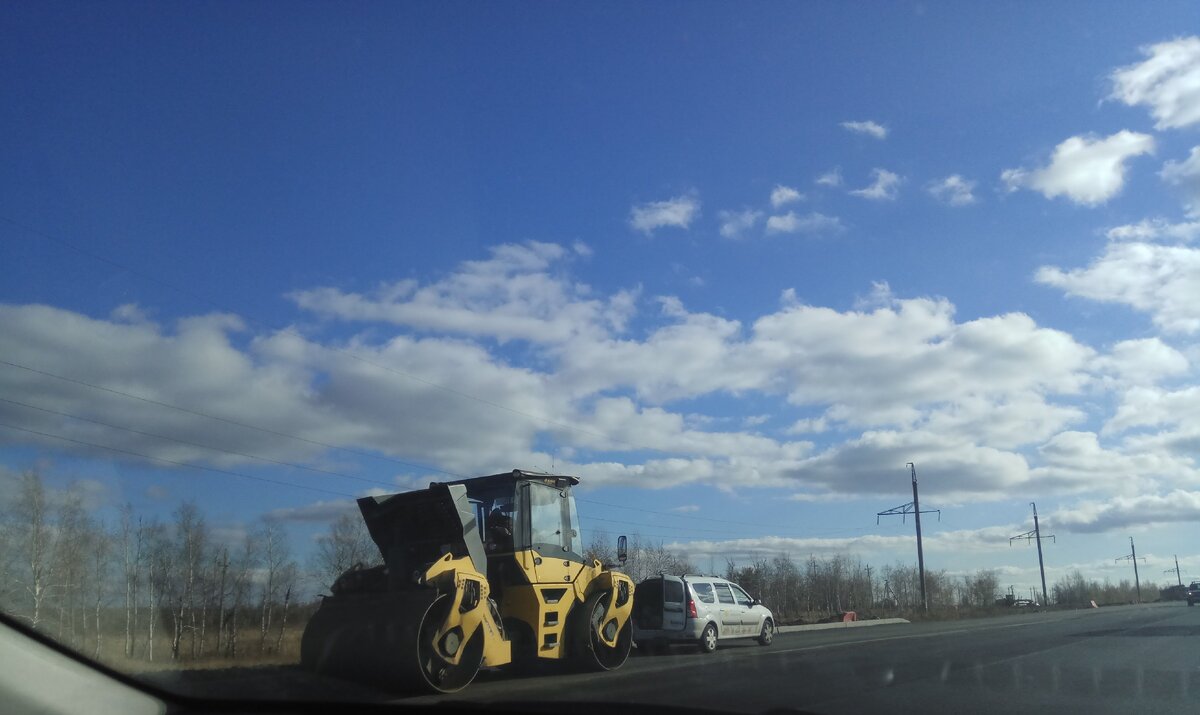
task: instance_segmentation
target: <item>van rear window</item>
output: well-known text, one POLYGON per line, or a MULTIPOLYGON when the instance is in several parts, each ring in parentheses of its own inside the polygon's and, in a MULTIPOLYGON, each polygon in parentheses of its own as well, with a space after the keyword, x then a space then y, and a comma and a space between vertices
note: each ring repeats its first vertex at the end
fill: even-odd
POLYGON ((707 583, 693 583, 692 587, 698 598, 705 603, 715 603, 716 599, 713 590, 712 585, 707 583))
POLYGON ((681 603, 683 600, 683 587, 682 582, 664 580, 664 602, 681 603))

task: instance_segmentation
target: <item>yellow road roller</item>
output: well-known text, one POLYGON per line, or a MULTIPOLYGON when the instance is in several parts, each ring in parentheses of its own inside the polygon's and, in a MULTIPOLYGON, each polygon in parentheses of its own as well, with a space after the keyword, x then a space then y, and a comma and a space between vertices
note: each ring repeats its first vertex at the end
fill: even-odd
MULTIPOLYGON (((305 628, 301 643, 301 665, 315 673, 365 682, 392 690, 454 692, 469 684, 481 668, 558 661, 586 670, 610 670, 620 667, 628 657, 632 641, 633 582, 610 565, 584 559, 578 515, 571 489, 580 482, 576 477, 515 470, 505 473, 431 485, 426 489, 357 500, 366 525, 383 558, 383 566, 351 569, 339 577, 305 628)), ((618 559, 625 562, 625 538, 618 541, 618 559)))

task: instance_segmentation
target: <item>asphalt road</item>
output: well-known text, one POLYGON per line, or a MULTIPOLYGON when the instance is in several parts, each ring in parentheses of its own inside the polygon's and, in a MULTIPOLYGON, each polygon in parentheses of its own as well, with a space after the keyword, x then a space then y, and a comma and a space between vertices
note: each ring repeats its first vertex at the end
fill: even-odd
POLYGON ((1009 615, 995 618, 781 634, 769 648, 750 642, 725 646, 709 656, 685 648, 668 655, 634 657, 618 671, 596 674, 553 674, 519 677, 497 671, 481 673, 474 684, 456 695, 399 698, 370 689, 327 682, 287 669, 243 669, 237 674, 227 671, 162 684, 207 690, 235 675, 239 692, 277 697, 336 698, 417 703, 453 702, 614 702, 679 705, 715 710, 755 713, 783 709, 817 713, 995 712, 1010 715, 1021 712, 1088 713, 1197 713, 1200 703, 1200 610, 1176 602, 1087 610, 1009 615))

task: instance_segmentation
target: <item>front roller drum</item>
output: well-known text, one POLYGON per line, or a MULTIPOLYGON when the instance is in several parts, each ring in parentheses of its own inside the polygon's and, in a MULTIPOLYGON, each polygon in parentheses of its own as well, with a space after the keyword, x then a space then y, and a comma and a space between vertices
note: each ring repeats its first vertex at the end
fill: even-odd
POLYGON ((631 618, 619 629, 615 619, 603 620, 612 596, 612 591, 600 591, 593 594, 586 599, 573 623, 574 660, 580 669, 594 671, 614 670, 624 664, 630 653, 632 642, 632 629, 631 618), (601 637, 601 632, 611 640, 615 638, 615 646, 608 646, 601 637))
POLYGON ((434 637, 453 606, 453 599, 432 589, 413 592, 327 598, 306 628, 302 642, 301 665, 318 673, 360 682, 393 691, 451 693, 462 689, 473 680, 482 663, 484 646, 482 629, 464 642, 462 633, 454 628, 435 644, 434 637), (461 652, 458 664, 451 663, 445 655, 461 652))

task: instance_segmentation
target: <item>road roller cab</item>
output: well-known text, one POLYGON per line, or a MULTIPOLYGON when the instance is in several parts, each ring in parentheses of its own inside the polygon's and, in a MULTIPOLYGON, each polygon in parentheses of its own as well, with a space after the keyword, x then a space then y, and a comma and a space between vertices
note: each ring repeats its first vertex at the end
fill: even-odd
POLYGON ((632 581, 625 575, 584 557, 578 517, 571 488, 579 482, 576 477, 518 471, 432 485, 426 490, 360 499, 358 503, 369 532, 383 555, 384 565, 375 569, 353 569, 340 577, 303 632, 301 664, 317 672, 402 689, 414 687, 449 693, 468 685, 480 667, 504 666, 512 662, 569 661, 579 667, 601 671, 621 666, 631 646, 632 581))

